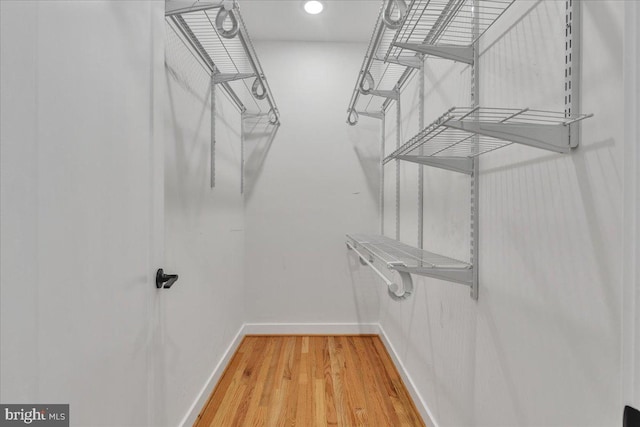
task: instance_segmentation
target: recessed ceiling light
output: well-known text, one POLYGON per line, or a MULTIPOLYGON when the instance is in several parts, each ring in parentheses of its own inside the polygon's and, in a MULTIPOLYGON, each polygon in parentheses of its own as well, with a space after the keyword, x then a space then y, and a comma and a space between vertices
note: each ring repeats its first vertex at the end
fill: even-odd
POLYGON ((304 5, 304 8, 306 12, 313 15, 318 14, 322 12, 324 7, 322 3, 320 1, 314 0, 309 0, 311 1, 306 1, 304 5))

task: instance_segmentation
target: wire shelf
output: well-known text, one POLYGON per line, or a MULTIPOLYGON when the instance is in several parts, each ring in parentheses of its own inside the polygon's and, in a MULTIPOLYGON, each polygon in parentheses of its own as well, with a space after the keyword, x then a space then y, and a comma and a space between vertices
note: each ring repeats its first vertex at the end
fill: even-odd
POLYGON ((346 234, 347 242, 357 250, 363 250, 372 257, 386 265, 389 269, 401 272, 431 277, 471 286, 473 266, 466 262, 413 247, 388 237, 377 235, 355 234, 346 234))
POLYGON ((592 116, 591 114, 583 114, 566 117, 564 112, 523 109, 478 107, 474 108, 462 108, 454 107, 448 111, 384 159, 384 163, 397 159, 412 161, 419 163, 437 165, 432 163, 439 160, 455 158, 472 158, 512 144, 518 143, 561 153, 570 152, 569 133, 571 124, 592 116))
POLYGON ((471 267, 468 263, 409 246, 401 242, 384 236, 359 234, 350 234, 346 236, 357 246, 365 249, 374 256, 391 268, 402 266, 408 268, 454 268, 467 269, 471 267))
POLYGON ((385 24, 383 18, 388 2, 393 0, 383 0, 375 27, 349 103, 347 122, 355 125, 359 114, 379 114, 385 111, 393 97, 387 96, 389 91, 400 91, 416 69, 420 68, 425 55, 433 55, 469 63, 473 61, 472 46, 515 0, 412 0, 409 5, 398 29, 390 29, 385 24), (370 94, 382 96, 362 96, 367 94, 360 91, 368 75, 374 83, 370 94), (474 8, 476 1, 478 8, 474 8))
POLYGON ((272 124, 279 123, 279 112, 241 15, 237 3, 233 3, 232 13, 237 22, 238 31, 233 37, 225 37, 222 31, 228 31, 229 25, 225 22, 220 30, 215 20, 226 2, 218 0, 188 2, 190 6, 167 13, 167 20, 171 22, 195 52, 214 77, 215 84, 221 84, 242 111, 269 116, 272 124), (256 91, 259 96, 255 96, 256 91))
POLYGON ((458 46, 471 46, 504 12, 516 0, 413 0, 401 29, 396 33, 385 55, 385 60, 392 58, 399 58, 415 52, 398 47, 399 42, 403 44, 458 46), (478 5, 477 10, 473 7, 476 1, 478 5), (473 27, 477 24, 477 28, 473 27))

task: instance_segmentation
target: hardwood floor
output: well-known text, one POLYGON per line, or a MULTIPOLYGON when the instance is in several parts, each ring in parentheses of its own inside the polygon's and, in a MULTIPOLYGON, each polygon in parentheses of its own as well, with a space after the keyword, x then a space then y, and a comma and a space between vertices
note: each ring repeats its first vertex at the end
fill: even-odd
POLYGON ((379 336, 247 336, 243 340, 194 425, 199 427, 212 426, 304 426, 377 426, 392 427, 425 425, 416 409, 379 336))

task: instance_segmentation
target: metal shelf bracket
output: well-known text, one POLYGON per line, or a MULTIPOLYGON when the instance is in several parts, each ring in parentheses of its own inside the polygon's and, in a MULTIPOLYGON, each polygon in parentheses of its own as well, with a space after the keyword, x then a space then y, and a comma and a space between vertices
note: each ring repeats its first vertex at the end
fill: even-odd
POLYGON ((216 73, 213 77, 214 84, 218 84, 237 80, 241 80, 250 78, 255 77, 255 73, 239 73, 235 74, 231 73, 216 73))
POLYGON ((461 157, 446 157, 424 156, 414 156, 398 155, 397 159, 434 167, 471 175, 473 170, 473 161, 471 158, 461 157))
POLYGON ((422 69, 423 60, 416 56, 417 57, 405 58, 407 57, 399 58, 389 58, 385 61, 384 58, 378 57, 375 58, 376 60, 390 63, 416 69, 422 69))
POLYGON ((373 112, 357 111, 358 116, 359 115, 377 119, 382 120, 384 119, 384 114, 381 112, 373 112))
POLYGON ((398 100, 399 98, 399 91, 397 90, 370 90, 367 94, 369 95, 387 98, 388 99, 398 100))
POLYGON ((569 125, 563 125, 526 124, 496 123, 480 123, 469 121, 464 121, 452 120, 441 124, 446 127, 466 131, 471 133, 513 142, 560 153, 568 153, 571 149, 569 142, 569 125))
POLYGON ((410 43, 395 43, 394 46, 404 49, 411 50, 420 53, 460 62, 466 63, 472 65, 474 62, 474 57, 473 46, 441 45, 410 43))
POLYGON ((393 267, 400 272, 411 273, 434 278, 450 282, 458 283, 463 285, 472 286, 473 276, 473 266, 465 270, 440 268, 436 269, 425 269, 415 268, 393 267))

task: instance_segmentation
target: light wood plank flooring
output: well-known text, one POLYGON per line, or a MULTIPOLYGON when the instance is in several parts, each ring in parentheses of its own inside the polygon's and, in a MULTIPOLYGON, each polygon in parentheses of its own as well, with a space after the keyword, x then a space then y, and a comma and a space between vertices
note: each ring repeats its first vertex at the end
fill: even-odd
POLYGON ((244 338, 194 425, 199 427, 212 426, 305 426, 377 426, 392 427, 425 425, 417 411, 379 336, 360 336, 248 336, 244 338))

